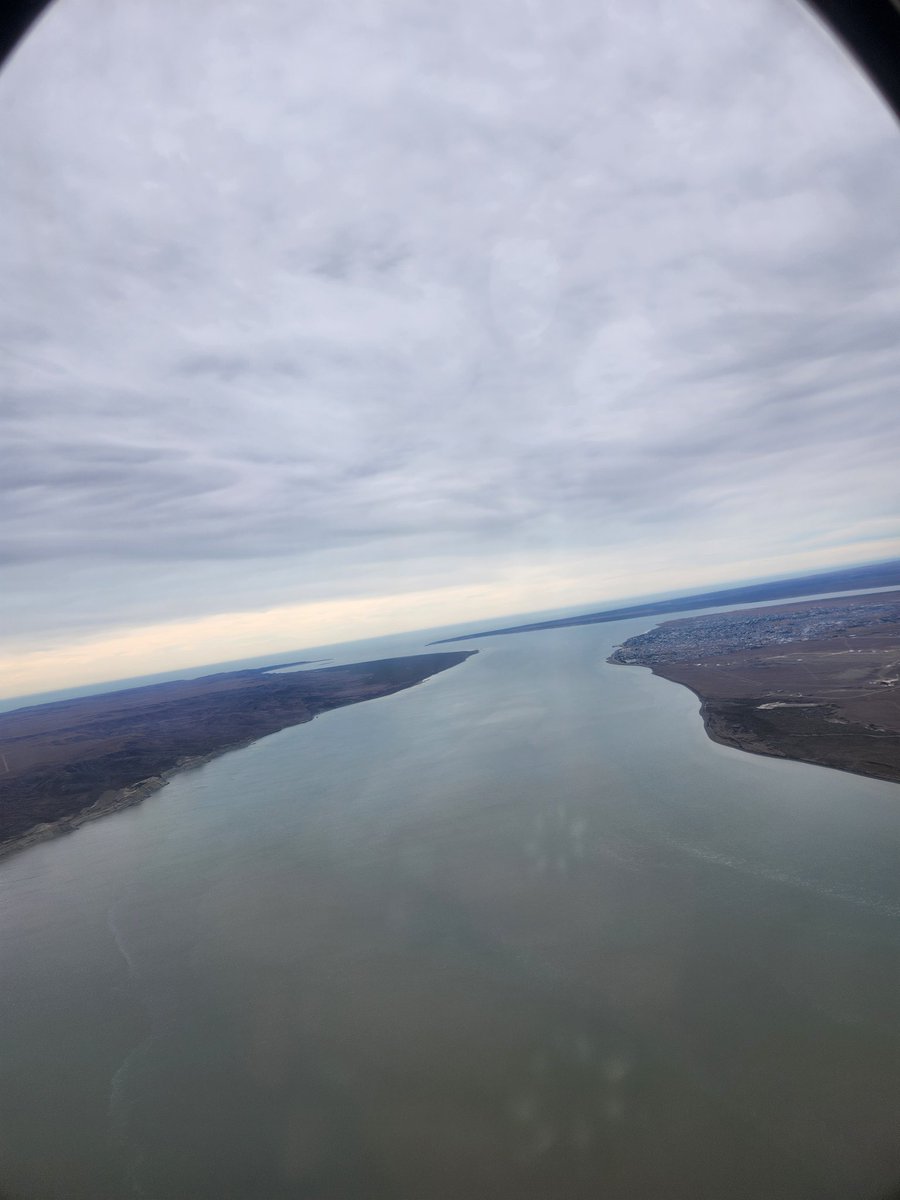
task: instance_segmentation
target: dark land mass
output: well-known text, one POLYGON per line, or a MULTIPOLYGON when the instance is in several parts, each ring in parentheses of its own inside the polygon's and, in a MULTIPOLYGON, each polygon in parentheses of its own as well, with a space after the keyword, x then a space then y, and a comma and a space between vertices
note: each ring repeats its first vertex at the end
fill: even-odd
POLYGON ((426 654, 281 674, 271 667, 223 673, 22 708, 0 714, 0 855, 74 828, 105 813, 128 807, 164 785, 170 775, 287 727, 305 722, 328 710, 397 692, 464 661, 473 651, 426 654))
POLYGON ((608 660, 613 663, 648 666, 655 674, 688 687, 700 698, 705 730, 714 741, 754 753, 806 762, 900 783, 900 593, 892 592, 805 602, 671 621, 626 641, 608 660))
POLYGON ((900 586, 900 559, 882 563, 732 588, 625 607, 489 630, 437 640, 428 644, 435 645, 500 635, 616 621, 636 617, 661 615, 698 609, 767 601, 805 595, 900 586))

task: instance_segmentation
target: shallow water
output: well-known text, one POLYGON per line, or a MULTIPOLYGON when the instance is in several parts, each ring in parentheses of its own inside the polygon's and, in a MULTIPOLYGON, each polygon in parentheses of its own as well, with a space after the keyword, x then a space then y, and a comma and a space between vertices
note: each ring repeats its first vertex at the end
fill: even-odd
MULTIPOLYGON (((182 775, 143 804, 0 863, 0 1195, 27 1200, 336 1197, 407 1200, 617 1197, 875 1197, 900 1179, 900 788, 822 769, 752 757, 708 742, 690 692, 639 669, 606 665, 609 648, 653 623, 642 620, 475 641, 478 656, 408 692, 331 713, 182 775)), ((422 641, 394 638, 382 653, 417 652, 422 641)))

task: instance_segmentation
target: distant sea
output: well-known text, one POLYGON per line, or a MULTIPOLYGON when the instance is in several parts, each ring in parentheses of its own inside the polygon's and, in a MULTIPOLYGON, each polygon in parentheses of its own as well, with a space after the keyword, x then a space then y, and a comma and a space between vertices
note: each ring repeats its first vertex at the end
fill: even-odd
MULTIPOLYGON (((601 611, 603 606, 578 605, 426 629, 368 639, 354 640, 277 652, 251 658, 191 666, 170 671, 82 685, 75 687, 0 699, 0 713, 29 705, 36 705, 177 680, 198 678, 210 674, 306 661, 310 668, 366 661, 411 653, 420 653, 433 641, 498 627, 561 619, 593 611, 601 611)), ((899 590, 896 584, 887 587, 831 592, 798 597, 804 601, 829 596, 846 596, 899 590)), ((616 608, 641 603, 652 603, 673 597, 671 592, 616 601, 616 608)), ((783 598, 770 601, 747 604, 731 604, 702 611, 716 612, 786 603, 783 598)), ((667 613, 654 620, 645 620, 646 627, 677 617, 678 613, 667 613)))

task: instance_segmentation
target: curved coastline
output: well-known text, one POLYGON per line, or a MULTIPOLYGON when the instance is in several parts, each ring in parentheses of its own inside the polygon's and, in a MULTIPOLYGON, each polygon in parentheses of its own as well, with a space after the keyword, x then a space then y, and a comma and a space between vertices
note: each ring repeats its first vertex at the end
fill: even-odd
POLYGON ((895 594, 874 593, 850 598, 833 598, 670 621, 627 640, 608 657, 611 664, 647 666, 653 674, 685 687, 698 698, 706 736, 720 745, 771 758, 801 762, 900 784, 900 646, 900 598, 895 594))
POLYGON ((63 816, 54 821, 41 823, 33 827, 19 837, 0 842, 0 860, 35 845, 58 838, 74 831, 82 826, 112 814, 135 806, 164 787, 176 776, 197 768, 232 751, 247 747, 259 738, 237 743, 206 755, 189 757, 158 775, 148 777, 127 786, 102 793, 99 798, 87 807, 69 816, 63 816))
POLYGON ((299 672, 273 673, 271 667, 219 674, 18 709, 0 715, 0 752, 5 772, 0 778, 0 859, 32 846, 61 836, 102 817, 135 805, 165 786, 171 778, 288 727, 305 723, 332 709, 394 694, 466 660, 473 650, 422 654, 299 672))

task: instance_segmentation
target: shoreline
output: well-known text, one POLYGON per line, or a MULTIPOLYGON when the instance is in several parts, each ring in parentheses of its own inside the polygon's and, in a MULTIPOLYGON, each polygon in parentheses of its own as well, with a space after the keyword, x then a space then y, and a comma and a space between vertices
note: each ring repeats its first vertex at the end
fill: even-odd
POLYGON ((646 667, 656 676, 688 689, 699 701, 704 730, 710 740, 724 747, 779 760, 799 762, 900 785, 900 596, 893 592, 811 601, 666 621, 627 640, 606 659, 612 665, 646 667))
POLYGON ((658 617, 700 609, 790 600, 806 596, 831 594, 868 593, 900 589, 900 558, 886 562, 799 577, 785 578, 764 583, 739 586, 573 615, 557 617, 490 629, 438 639, 427 644, 438 645, 496 636, 614 622, 641 617, 658 617))
POLYGON ((294 673, 268 674, 266 669, 228 673, 22 708, 0 715, 0 748, 7 773, 0 778, 0 859, 71 832, 90 822, 137 805, 181 774, 284 729, 307 723, 322 713, 409 689, 471 657, 475 650, 411 655, 294 673))
POLYGON ((170 780, 157 776, 139 782, 129 787, 102 795, 93 805, 70 817, 62 817, 53 822, 48 822, 37 825, 21 836, 0 843, 0 861, 18 852, 47 841, 55 840, 93 821, 134 806, 150 795, 162 789, 170 780))
MULTIPOLYGON (((151 776, 127 786, 103 793, 93 804, 70 816, 63 816, 52 822, 46 822, 33 827, 19 837, 0 842, 0 861, 31 846, 58 839, 104 817, 136 806, 145 799, 166 787, 173 778, 204 765, 231 752, 245 748, 261 738, 253 738, 205 755, 190 757, 157 775, 151 776)), ((308 723, 300 720, 297 724, 308 723)))
POLYGON ((784 762, 790 762, 837 771, 882 782, 900 784, 900 771, 894 774, 867 771, 853 765, 790 754, 780 747, 747 737, 742 739, 739 729, 728 723, 727 717, 715 710, 715 700, 705 696, 690 685, 649 667, 652 675, 676 684, 691 693, 700 703, 699 714, 707 737, 715 744, 744 753, 784 762))

